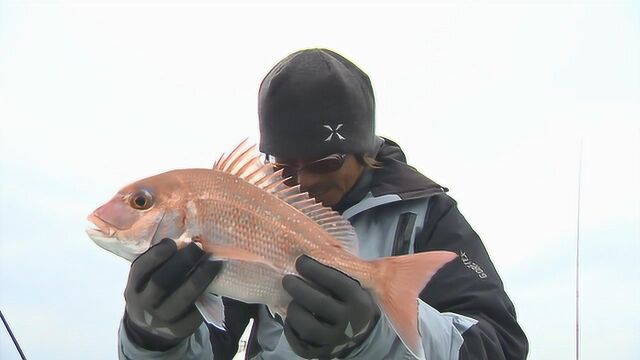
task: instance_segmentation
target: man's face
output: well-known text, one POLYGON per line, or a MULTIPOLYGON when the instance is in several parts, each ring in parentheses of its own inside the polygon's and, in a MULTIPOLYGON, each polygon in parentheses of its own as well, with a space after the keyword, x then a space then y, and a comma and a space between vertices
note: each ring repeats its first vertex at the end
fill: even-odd
POLYGON ((331 207, 337 204, 347 192, 351 189, 362 172, 364 168, 357 160, 355 156, 351 154, 346 155, 334 154, 323 158, 305 159, 284 158, 276 157, 275 161, 278 167, 284 168, 284 177, 292 176, 292 180, 286 184, 291 185, 299 184, 303 192, 307 192, 318 201, 323 203, 323 205, 331 207))

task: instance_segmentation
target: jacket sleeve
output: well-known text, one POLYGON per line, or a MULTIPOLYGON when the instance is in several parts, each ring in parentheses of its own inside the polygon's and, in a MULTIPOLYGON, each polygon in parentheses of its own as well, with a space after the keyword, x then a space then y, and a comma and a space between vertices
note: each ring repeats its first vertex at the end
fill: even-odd
POLYGON ((223 297, 223 302, 225 306, 225 323, 227 327, 225 331, 217 329, 211 325, 204 323, 197 329, 195 333, 174 347, 164 352, 150 351, 142 348, 130 340, 122 322, 119 331, 119 360, 137 360, 152 359, 156 360, 171 359, 202 360, 232 360, 238 350, 238 343, 250 318, 255 316, 256 306, 243 303, 223 297))
POLYGON ((211 344, 209 340, 209 334, 207 327, 204 323, 197 329, 195 333, 174 347, 164 352, 146 350, 130 340, 128 336, 123 323, 121 322, 118 334, 118 354, 120 360, 142 360, 151 359, 155 360, 172 359, 199 360, 211 360, 213 356, 211 344))
POLYGON ((435 250, 449 250, 457 253, 459 257, 441 269, 420 294, 420 298, 427 304, 442 313, 459 314, 475 320, 477 323, 461 333, 463 340, 459 352, 459 359, 525 359, 528 352, 528 341, 517 321, 514 307, 504 290, 502 282, 481 240, 458 210, 455 200, 444 194, 431 198, 428 212, 422 232, 417 235, 414 248, 416 252, 435 250))
POLYGON ((462 333, 470 327, 476 324, 475 320, 456 314, 440 313, 419 299, 418 304, 418 311, 419 325, 422 341, 421 353, 413 355, 401 341, 393 329, 387 317, 383 314, 365 342, 349 354, 345 359, 401 359, 405 360, 420 359, 455 360, 459 358, 459 350, 463 342, 462 333))

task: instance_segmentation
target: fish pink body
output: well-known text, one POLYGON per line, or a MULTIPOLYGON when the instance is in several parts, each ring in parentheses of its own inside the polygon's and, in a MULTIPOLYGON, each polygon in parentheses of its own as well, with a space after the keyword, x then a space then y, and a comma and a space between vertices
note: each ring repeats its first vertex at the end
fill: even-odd
POLYGON ((370 290, 379 305, 404 343, 416 354, 419 350, 420 336, 417 321, 417 296, 437 270, 456 256, 452 252, 438 251, 366 261, 357 256, 357 237, 350 223, 338 214, 300 192, 298 187, 286 187, 280 173, 261 162, 253 147, 244 150, 243 143, 228 156, 220 159, 212 169, 188 169, 171 171, 138 181, 120 190, 116 196, 88 217, 99 229, 88 229, 89 236, 101 246, 131 261, 162 238, 169 237, 181 242, 187 239, 199 243, 212 258, 226 260, 221 272, 209 286, 208 292, 250 303, 264 303, 285 318, 290 297, 280 283, 285 274, 297 274, 294 263, 298 257, 305 254, 354 278, 365 288, 370 290))

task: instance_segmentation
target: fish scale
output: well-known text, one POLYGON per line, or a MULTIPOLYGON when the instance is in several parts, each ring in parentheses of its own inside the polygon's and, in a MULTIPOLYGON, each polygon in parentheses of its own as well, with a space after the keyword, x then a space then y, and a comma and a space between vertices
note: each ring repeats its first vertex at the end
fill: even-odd
MULTIPOLYGON (((295 263, 300 256, 306 255, 355 279, 370 292, 403 342, 416 356, 420 356, 420 336, 417 323, 417 297, 433 274, 457 255, 446 251, 437 251, 365 261, 357 256, 358 239, 351 224, 336 212, 317 203, 296 187, 286 187, 281 170, 276 172, 271 165, 263 163, 255 151, 255 145, 247 148, 244 141, 227 156, 222 156, 211 169, 189 169, 175 170, 140 180, 120 190, 116 196, 91 214, 89 218, 99 228, 88 230, 89 236, 99 245, 131 261, 158 240, 167 237, 177 239, 179 243, 188 238, 200 244, 212 259, 222 260, 226 263, 207 289, 207 293, 220 295, 245 302, 265 304, 285 319, 287 306, 291 299, 280 282, 286 274, 296 274, 295 263), (139 205, 128 200, 140 196, 139 205)), ((221 327, 224 311, 222 302, 206 295, 197 303, 205 318, 221 327)))
MULTIPOLYGON (((321 230, 318 225, 298 212, 292 212, 289 205, 280 200, 244 183, 232 183, 239 189, 228 186, 229 193, 222 195, 218 198, 196 200, 195 210, 199 216, 189 217, 196 221, 192 228, 188 224, 188 231, 194 235, 201 235, 210 242, 217 243, 232 240, 234 246, 251 251, 261 256, 271 258, 277 263, 290 263, 291 256, 298 257, 301 253, 292 254, 292 249, 314 250, 325 246, 329 249, 337 248, 337 242, 321 230), (257 199, 257 206, 251 210, 245 209, 240 202, 236 201, 235 197, 244 192, 248 192, 247 197, 257 199), (252 220, 250 226, 242 227, 236 220, 242 217, 246 217, 252 220), (291 234, 294 238, 285 238, 281 229, 291 234), (286 211, 291 212, 286 217, 281 214, 286 211), (221 224, 216 226, 214 219, 221 224), (313 237, 317 241, 309 241, 313 237)), ((224 173, 208 177, 208 180, 222 183, 229 182, 224 173)))
MULTIPOLYGON (((219 227, 209 226, 209 232, 200 231, 202 226, 211 221, 204 217, 199 217, 202 221, 188 231, 203 234, 206 240, 213 243, 229 241, 238 247, 252 252, 262 257, 271 259, 274 266, 288 265, 288 269, 292 269, 293 260, 304 253, 322 261, 332 258, 339 259, 344 256, 338 247, 328 242, 322 243, 322 240, 333 239, 320 231, 317 225, 306 218, 296 219, 286 218, 282 221, 276 220, 272 217, 262 216, 258 217, 254 216, 250 224, 244 227, 231 220, 246 215, 251 218, 252 214, 242 214, 242 209, 238 211, 229 210, 233 205, 218 202, 210 205, 205 201, 199 201, 197 208, 206 208, 214 210, 215 216, 219 216, 223 225, 219 227), (319 241, 309 241, 310 238, 314 238, 319 241), (231 226, 225 229, 227 223, 231 226), (295 225, 286 226, 287 223, 295 225), (229 219, 228 222, 223 219, 229 219)), ((347 268, 353 262, 345 261, 345 270, 355 270, 355 267, 347 268)))

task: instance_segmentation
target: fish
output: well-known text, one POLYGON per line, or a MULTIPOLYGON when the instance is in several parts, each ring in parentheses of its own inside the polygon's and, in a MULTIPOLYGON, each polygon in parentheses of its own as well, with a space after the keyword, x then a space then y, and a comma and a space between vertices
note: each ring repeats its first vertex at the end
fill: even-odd
POLYGON ((371 293, 380 309, 402 341, 413 354, 421 357, 421 337, 418 325, 418 295, 437 271, 458 255, 448 251, 433 251, 368 260, 358 257, 358 238, 352 224, 335 211, 301 191, 300 186, 288 186, 282 170, 264 162, 255 145, 250 146, 246 139, 227 155, 223 154, 211 168, 176 169, 136 181, 122 188, 107 202, 87 216, 93 226, 86 230, 89 237, 102 248, 131 261, 164 238, 174 239, 179 248, 191 242, 198 244, 209 256, 209 260, 222 260, 225 264, 196 304, 206 321, 224 330, 224 308, 220 297, 227 297, 247 303, 266 304, 271 312, 285 318, 291 298, 282 285, 282 278, 288 274, 299 275, 295 268, 296 259, 304 255, 348 275, 371 293))

